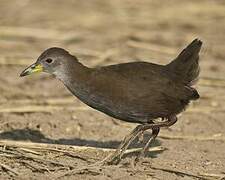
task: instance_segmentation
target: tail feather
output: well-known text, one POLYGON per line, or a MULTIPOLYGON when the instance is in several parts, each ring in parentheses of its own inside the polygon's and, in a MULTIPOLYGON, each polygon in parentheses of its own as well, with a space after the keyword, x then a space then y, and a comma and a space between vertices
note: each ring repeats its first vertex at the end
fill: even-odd
POLYGON ((174 73, 175 79, 184 83, 187 85, 191 86, 191 85, 195 84, 198 78, 200 70, 199 63, 199 53, 202 45, 202 41, 195 39, 178 55, 176 59, 175 59, 166 66, 171 73, 174 73))

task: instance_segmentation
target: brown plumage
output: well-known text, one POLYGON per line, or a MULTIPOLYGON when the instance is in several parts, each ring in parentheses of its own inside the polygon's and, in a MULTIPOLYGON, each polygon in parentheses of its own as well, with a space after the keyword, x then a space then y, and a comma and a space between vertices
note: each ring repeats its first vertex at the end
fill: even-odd
POLYGON ((151 141, 157 136, 160 127, 171 125, 176 122, 176 115, 185 109, 185 108, 191 100, 195 100, 199 98, 198 92, 192 86, 198 77, 199 73, 199 53, 202 43, 200 40, 196 39, 178 55, 178 57, 167 65, 162 65, 146 62, 132 62, 94 68, 89 68, 83 65, 73 56, 66 51, 60 48, 51 48, 42 53, 36 63, 22 72, 21 76, 29 74, 39 65, 43 71, 53 74, 64 83, 64 84, 75 96, 88 105, 113 117, 128 122, 141 124, 124 140, 119 149, 110 160, 110 162, 120 159, 123 153, 136 136, 148 129, 153 129, 152 137, 144 149, 141 154, 143 155, 147 150, 151 141), (153 120, 157 118, 167 119, 167 122, 154 123, 153 120))

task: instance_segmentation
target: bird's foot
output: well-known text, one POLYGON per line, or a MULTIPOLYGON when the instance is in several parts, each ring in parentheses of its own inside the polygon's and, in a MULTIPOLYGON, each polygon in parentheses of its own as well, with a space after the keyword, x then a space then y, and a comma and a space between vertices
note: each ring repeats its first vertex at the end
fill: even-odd
POLYGON ((121 152, 123 155, 123 151, 122 153, 121 149, 116 150, 114 153, 112 153, 110 154, 101 161, 98 162, 98 164, 103 165, 115 165, 119 164, 119 163, 122 159, 121 152))
POLYGON ((116 165, 122 160, 122 156, 121 155, 122 151, 118 150, 115 150, 117 151, 112 154, 111 155, 108 159, 106 163, 109 165, 116 165))
POLYGON ((119 164, 122 159, 122 158, 130 143, 130 142, 126 143, 125 143, 120 146, 115 152, 109 155, 109 157, 106 157, 105 160, 106 164, 111 165, 115 165, 119 164))

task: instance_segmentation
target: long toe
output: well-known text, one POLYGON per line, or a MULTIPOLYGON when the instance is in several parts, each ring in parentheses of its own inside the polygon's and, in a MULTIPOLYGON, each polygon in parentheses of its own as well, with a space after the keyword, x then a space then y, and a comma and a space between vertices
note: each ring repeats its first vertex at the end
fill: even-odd
POLYGON ((106 165, 115 165, 119 163, 121 160, 120 155, 121 154, 117 151, 113 153, 108 156, 100 162, 101 164, 106 165))
POLYGON ((119 154, 115 154, 112 158, 110 162, 107 162, 112 165, 116 165, 120 163, 122 159, 121 153, 117 153, 119 154))

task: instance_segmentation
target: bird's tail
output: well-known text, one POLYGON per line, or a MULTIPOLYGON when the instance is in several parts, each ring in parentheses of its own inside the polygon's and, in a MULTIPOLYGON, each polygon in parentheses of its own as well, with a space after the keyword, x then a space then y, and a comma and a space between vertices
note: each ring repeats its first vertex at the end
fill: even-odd
POLYGON ((174 74, 174 77, 176 81, 182 82, 188 86, 194 85, 198 78, 200 69, 199 64, 199 53, 202 45, 202 41, 195 39, 178 55, 176 59, 175 59, 167 65, 166 66, 171 74, 174 74))

